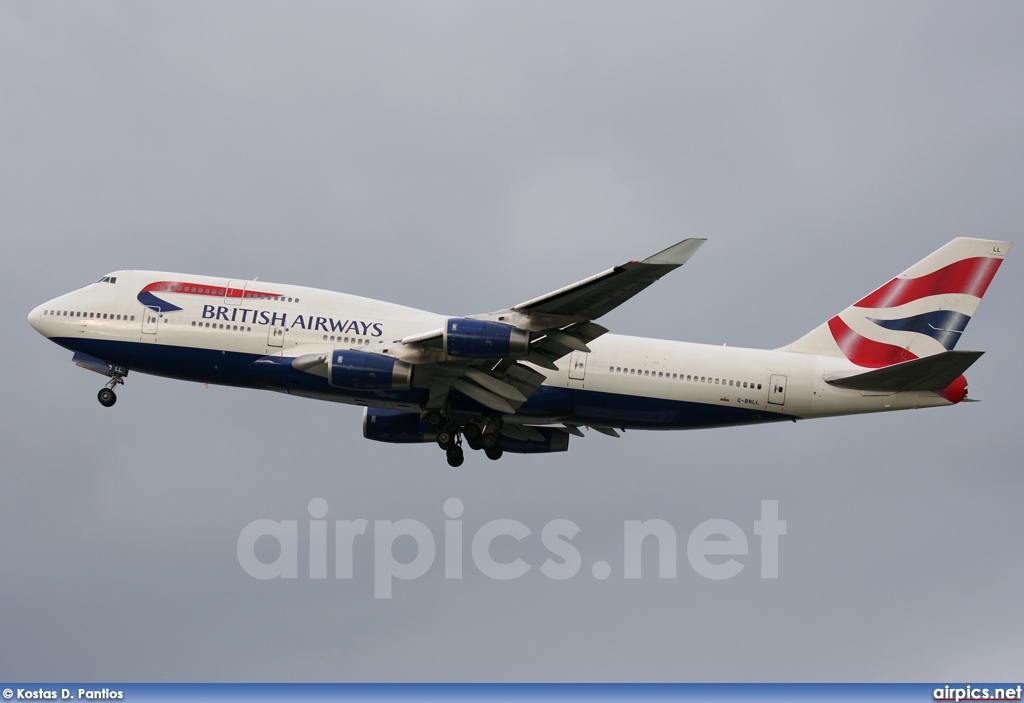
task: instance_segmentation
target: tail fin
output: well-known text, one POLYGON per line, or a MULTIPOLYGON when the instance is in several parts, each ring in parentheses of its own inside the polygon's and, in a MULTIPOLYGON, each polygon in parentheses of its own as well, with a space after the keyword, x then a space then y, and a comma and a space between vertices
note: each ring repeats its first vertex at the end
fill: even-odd
POLYGON ((958 237, 782 350, 803 353, 843 357, 862 367, 879 368, 948 351, 954 348, 1010 247, 1010 242, 965 238, 958 237))

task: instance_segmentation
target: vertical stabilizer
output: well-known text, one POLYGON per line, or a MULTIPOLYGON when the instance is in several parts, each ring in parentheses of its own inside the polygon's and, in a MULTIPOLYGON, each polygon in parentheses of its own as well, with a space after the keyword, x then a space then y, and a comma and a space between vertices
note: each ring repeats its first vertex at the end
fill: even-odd
POLYGON ((955 346, 1011 246, 1009 242, 958 237, 782 350, 846 358, 858 366, 879 368, 952 350, 955 346))

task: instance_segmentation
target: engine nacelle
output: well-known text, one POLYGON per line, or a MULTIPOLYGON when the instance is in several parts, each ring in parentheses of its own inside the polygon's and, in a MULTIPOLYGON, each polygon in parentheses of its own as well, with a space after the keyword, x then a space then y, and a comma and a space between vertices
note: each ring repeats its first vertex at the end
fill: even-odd
POLYGON ((526 440, 516 439, 506 436, 501 437, 501 448, 506 452, 526 454, 568 451, 569 434, 563 431, 552 428, 540 427, 531 427, 544 436, 542 440, 526 440))
POLYGON ((501 323, 467 318, 449 318, 446 323, 444 335, 444 344, 446 352, 451 356, 473 358, 492 358, 521 357, 527 355, 529 351, 530 335, 528 331, 501 323))
POLYGON ((328 381, 331 386, 356 390, 379 390, 406 389, 411 387, 412 373, 412 366, 399 360, 380 354, 347 349, 335 349, 328 358, 328 381))
POLYGON ((421 443, 436 441, 436 430, 432 428, 421 418, 419 413, 367 407, 364 411, 363 420, 363 436, 367 439, 383 442, 394 443, 421 443))

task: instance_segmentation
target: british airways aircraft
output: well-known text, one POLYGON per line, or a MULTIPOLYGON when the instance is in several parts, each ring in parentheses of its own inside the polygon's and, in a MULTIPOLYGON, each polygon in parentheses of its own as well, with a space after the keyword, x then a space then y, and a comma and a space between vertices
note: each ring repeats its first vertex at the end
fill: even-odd
POLYGON ((104 407, 115 405, 115 391, 131 370, 190 381, 278 391, 304 397, 364 406, 363 433, 367 439, 395 443, 435 443, 445 450, 451 467, 464 463, 463 442, 497 460, 503 452, 536 453, 566 451, 570 435, 584 437, 583 427, 612 437, 627 429, 665 430, 743 425, 955 404, 967 397, 966 370, 983 352, 953 350, 1011 245, 1007 242, 957 238, 786 347, 773 350, 737 348, 614 335, 595 321, 690 259, 705 240, 687 239, 643 260, 633 260, 560 289, 497 312, 454 317, 335 292, 297 286, 155 271, 120 270, 35 308, 27 319, 38 332, 72 352, 75 364, 110 378, 97 397, 104 407))

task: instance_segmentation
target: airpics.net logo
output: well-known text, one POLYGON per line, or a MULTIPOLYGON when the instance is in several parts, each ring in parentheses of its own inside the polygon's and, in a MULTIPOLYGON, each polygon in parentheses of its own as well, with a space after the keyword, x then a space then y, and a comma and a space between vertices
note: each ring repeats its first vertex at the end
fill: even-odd
MULTIPOLYGON (((535 533, 525 523, 511 518, 492 519, 470 532, 463 523, 464 503, 454 496, 444 502, 440 540, 426 523, 413 519, 373 520, 371 537, 369 519, 326 520, 329 505, 323 498, 313 498, 307 506, 310 518, 300 531, 300 520, 256 519, 242 529, 237 540, 237 562, 248 575, 259 580, 299 578, 299 554, 308 550, 308 578, 327 579, 330 565, 335 579, 355 579, 354 558, 357 550, 368 551, 372 540, 374 598, 391 599, 395 582, 416 580, 429 572, 437 560, 440 543, 445 579, 463 579, 467 540, 473 569, 494 580, 511 580, 523 577, 536 566, 519 556, 498 561, 491 546, 500 538, 504 547, 510 538, 517 544, 535 533), (415 544, 414 557, 400 561, 394 554, 396 542, 408 543, 415 544), (328 550, 329 522, 333 522, 334 550, 328 550), (269 541, 271 549, 258 549, 258 542, 265 547, 269 541)), ((735 578, 752 561, 750 541, 743 527, 727 519, 707 519, 696 526, 685 540, 685 555, 693 572, 711 581, 735 578)), ((643 546, 649 539, 657 544, 658 578, 673 579, 677 577, 678 537, 673 525, 662 519, 624 520, 622 525, 623 551, 621 574, 624 579, 641 579, 643 546)), ((540 529, 540 541, 547 554, 536 569, 549 580, 562 581, 576 577, 583 570, 583 556, 573 542, 582 529, 570 519, 551 519, 540 529)), ((779 518, 778 500, 762 500, 760 516, 752 521, 752 535, 756 537, 761 579, 777 579, 779 574, 779 538, 786 534, 786 521, 779 518)), ((589 570, 594 578, 602 581, 612 576, 614 569, 608 561, 595 561, 589 570)))

